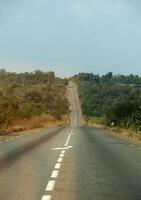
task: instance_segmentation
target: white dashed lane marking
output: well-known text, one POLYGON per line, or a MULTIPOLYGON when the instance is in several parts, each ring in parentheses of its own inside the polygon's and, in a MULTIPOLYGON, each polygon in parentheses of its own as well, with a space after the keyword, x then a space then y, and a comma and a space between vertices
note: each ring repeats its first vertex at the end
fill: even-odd
POLYGON ((58 158, 57 162, 60 163, 63 161, 63 158, 58 158))
POLYGON ((52 173, 51 178, 57 178, 59 173, 59 171, 58 170, 54 170, 52 173))
POLYGON ((63 158, 64 156, 64 154, 60 154, 60 158, 63 158))
POLYGON ((61 165, 61 163, 56 163, 55 168, 56 169, 60 169, 61 165))
MULTIPOLYGON (((55 188, 56 180, 59 174, 59 170, 61 167, 61 165, 63 161, 64 155, 65 157, 66 150, 62 150, 60 155, 59 156, 59 157, 56 163, 53 171, 51 175, 51 177, 46 187, 45 191, 48 192, 53 192, 54 188, 55 188)), ((72 131, 68 136, 64 146, 67 150, 68 149, 71 147, 68 148, 68 144, 72 135, 72 131)), ((43 195, 41 199, 42 200, 51 200, 52 196, 53 195, 43 195)), ((62 149, 64 148, 55 148, 53 149, 58 150, 62 149)))
POLYGON ((51 195, 44 195, 41 200, 51 200, 51 195))
POLYGON ((49 181, 46 188, 46 191, 53 191, 55 186, 56 181, 49 181))

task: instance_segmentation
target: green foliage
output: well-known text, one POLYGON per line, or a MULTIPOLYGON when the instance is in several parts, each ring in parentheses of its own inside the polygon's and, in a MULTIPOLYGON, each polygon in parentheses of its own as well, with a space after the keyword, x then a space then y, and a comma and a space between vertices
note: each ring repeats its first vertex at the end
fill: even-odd
POLYGON ((66 92, 67 80, 55 77, 55 72, 44 72, 37 70, 32 73, 25 72, 27 73, 19 73, 21 74, 7 72, 3 68, 0 72, 0 127, 4 124, 9 124, 17 120, 26 119, 43 114, 48 114, 54 117, 54 118, 61 119, 63 115, 68 113, 68 104, 66 96, 66 92))
POLYGON ((73 78, 78 84, 79 89, 79 93, 81 101, 83 114, 88 117, 102 117, 107 125, 111 125, 113 121, 115 125, 125 128, 127 128, 138 131, 141 131, 141 86, 140 88, 141 81, 141 77, 132 74, 128 76, 120 75, 114 75, 110 72, 107 74, 102 76, 86 73, 80 73, 79 75, 75 75, 73 78))
POLYGON ((10 122, 18 117, 18 104, 17 100, 10 97, 8 97, 0 96, 0 124, 6 123, 10 123, 10 122))

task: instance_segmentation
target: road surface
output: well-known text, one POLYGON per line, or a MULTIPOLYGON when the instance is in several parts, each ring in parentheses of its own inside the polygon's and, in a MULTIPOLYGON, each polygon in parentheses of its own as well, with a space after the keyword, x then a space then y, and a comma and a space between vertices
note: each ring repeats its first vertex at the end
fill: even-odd
POLYGON ((72 113, 71 116, 71 126, 68 128, 55 127, 51 128, 43 128, 33 131, 29 131, 29 134, 24 134, 19 137, 10 138, 7 142, 0 143, 0 200, 141 200, 141 149, 119 138, 112 136, 103 130, 90 127, 81 126, 81 116, 77 94, 77 91, 75 85, 71 83, 69 87, 69 93, 72 113))

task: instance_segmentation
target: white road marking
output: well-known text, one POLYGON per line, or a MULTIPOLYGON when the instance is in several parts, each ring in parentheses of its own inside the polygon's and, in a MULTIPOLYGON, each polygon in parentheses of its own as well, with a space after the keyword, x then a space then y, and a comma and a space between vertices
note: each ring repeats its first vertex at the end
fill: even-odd
POLYGON ((54 148, 51 150, 67 150, 73 148, 73 146, 67 146, 65 147, 60 147, 54 148))
POLYGON ((53 191, 55 186, 56 181, 49 181, 46 188, 46 191, 53 191))
POLYGON ((63 161, 63 158, 58 158, 57 162, 60 163, 63 161))
POLYGON ((51 200, 51 195, 44 195, 41 200, 51 200))
POLYGON ((60 169, 61 165, 61 163, 56 163, 55 168, 56 169, 60 169))
POLYGON ((60 158, 64 158, 64 154, 60 154, 59 158, 60 156, 60 158))
MULTIPOLYGON (((65 144, 64 147, 58 148, 54 148, 51 150, 62 150, 60 155, 59 156, 59 157, 56 164, 55 165, 54 169, 51 175, 51 178, 48 183, 45 190, 47 192, 51 192, 53 191, 55 187, 56 181, 52 179, 57 179, 57 178, 59 174, 59 170, 61 167, 62 162, 65 155, 67 149, 73 148, 73 146, 68 146, 68 144, 72 135, 73 135, 73 134, 72 130, 70 134, 69 134, 65 144)), ((43 195, 41 200, 51 200, 52 196, 50 195, 43 195)))
POLYGON ((51 178, 57 178, 59 173, 59 171, 58 170, 54 170, 52 173, 51 178))
POLYGON ((71 134, 69 134, 69 135, 64 146, 68 146, 69 141, 71 137, 71 134))

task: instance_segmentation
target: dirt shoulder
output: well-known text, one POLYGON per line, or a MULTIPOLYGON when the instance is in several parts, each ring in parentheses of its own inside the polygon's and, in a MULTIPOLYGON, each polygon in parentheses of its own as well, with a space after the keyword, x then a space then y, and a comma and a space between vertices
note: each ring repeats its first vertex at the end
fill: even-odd
POLYGON ((141 134, 127 129, 124 129, 116 127, 107 127, 102 124, 90 123, 88 123, 88 127, 89 126, 97 128, 106 130, 107 133, 112 135, 115 136, 119 137, 127 141, 136 145, 137 145, 141 146, 141 134))
POLYGON ((67 116, 63 116, 65 117, 59 120, 58 118, 58 120, 46 115, 42 116, 38 117, 39 116, 29 119, 25 119, 20 121, 20 120, 6 127, 1 127, 4 129, 1 129, 0 140, 2 139, 2 140, 9 137, 14 136, 22 135, 25 134, 30 131, 30 133, 33 129, 33 132, 37 132, 34 130, 41 128, 47 128, 57 126, 67 126, 68 122, 67 116))

